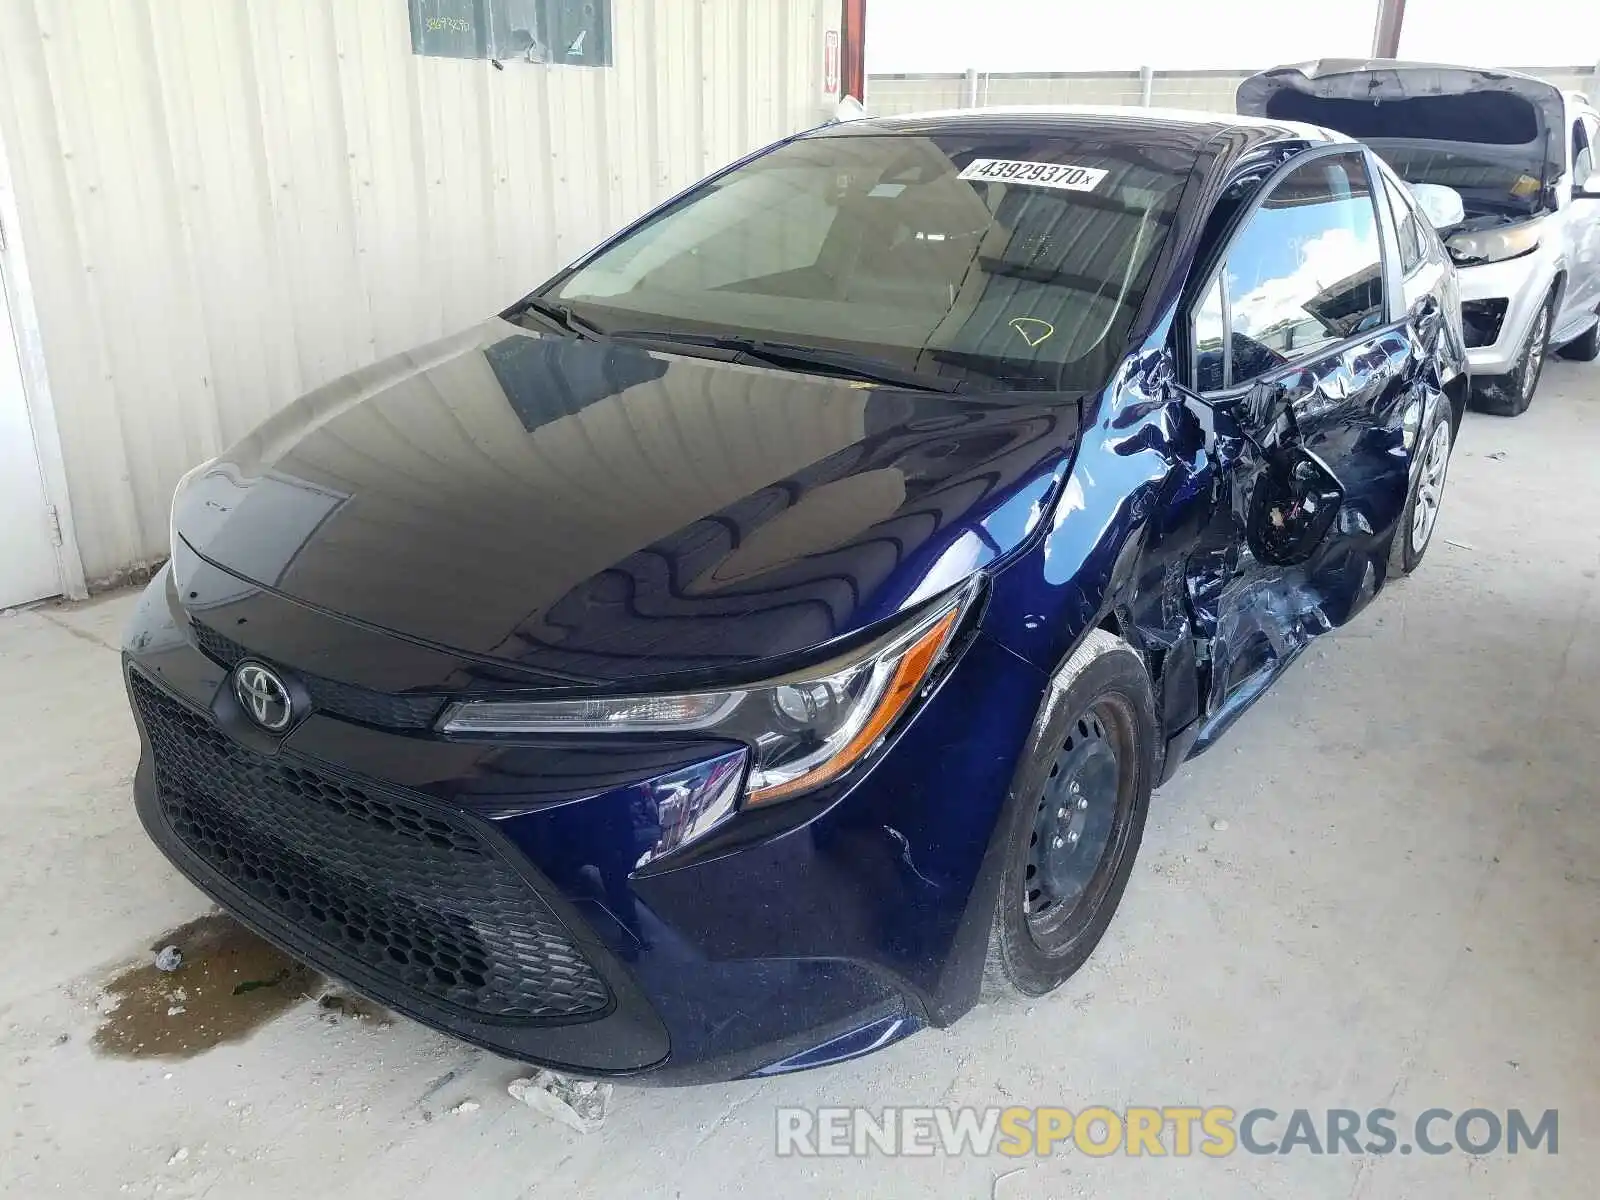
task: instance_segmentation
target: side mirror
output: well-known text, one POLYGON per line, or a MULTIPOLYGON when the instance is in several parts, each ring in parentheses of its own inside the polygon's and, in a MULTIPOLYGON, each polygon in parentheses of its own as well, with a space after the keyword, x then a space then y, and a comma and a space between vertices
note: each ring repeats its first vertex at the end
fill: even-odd
POLYGON ((1573 184, 1573 199, 1600 199, 1600 170, 1591 170, 1586 177, 1573 184))
POLYGON ((1298 447, 1286 447, 1271 455, 1254 491, 1246 530, 1249 547, 1259 561, 1278 566, 1298 565, 1310 559, 1327 537, 1343 502, 1343 489, 1318 459, 1298 447))
POLYGON ((1434 229, 1439 230, 1452 227, 1466 218, 1461 194, 1453 188, 1443 185, 1418 183, 1406 185, 1434 229))

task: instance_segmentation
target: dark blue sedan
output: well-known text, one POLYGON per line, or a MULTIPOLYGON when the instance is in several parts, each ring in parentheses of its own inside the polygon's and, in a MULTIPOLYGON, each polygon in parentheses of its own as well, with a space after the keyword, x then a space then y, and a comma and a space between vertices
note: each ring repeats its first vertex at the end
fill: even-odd
POLYGON ((146 829, 174 864, 248 926, 404 1014, 501 1054, 571 1072, 674 1082, 778 1073, 846 1059, 963 1015, 984 993, 1041 995, 1070 977, 1107 929, 1132 871, 1153 788, 1225 731, 1315 636, 1345 622, 1421 559, 1432 536, 1467 380, 1452 266, 1414 198, 1366 148, 1307 125, 1197 115, 1058 109, 871 119, 814 130, 757 153, 662 206, 486 325, 361 370, 301 398, 178 486, 170 563, 149 586, 126 642, 126 680, 144 743, 134 793, 146 829))

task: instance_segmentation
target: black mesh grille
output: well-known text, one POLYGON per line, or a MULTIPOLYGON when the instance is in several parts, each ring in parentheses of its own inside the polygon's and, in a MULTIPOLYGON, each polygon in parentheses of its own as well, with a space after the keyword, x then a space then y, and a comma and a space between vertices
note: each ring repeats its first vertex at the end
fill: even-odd
POLYGON ((387 981, 399 996, 412 994, 477 1015, 511 1019, 568 1018, 600 1013, 609 1003, 609 991, 544 902, 479 836, 465 818, 379 789, 353 785, 298 762, 263 757, 232 742, 203 717, 167 696, 135 671, 130 685, 150 742, 160 807, 176 835, 216 872, 336 957, 355 960, 387 981))
MULTIPOLYGON (((362 723, 393 728, 431 728, 445 701, 437 697, 410 697, 377 692, 299 672, 295 672, 305 685, 315 706, 323 711, 362 723)), ((247 648, 196 620, 191 620, 191 626, 197 645, 209 658, 230 669, 252 654, 247 648)))

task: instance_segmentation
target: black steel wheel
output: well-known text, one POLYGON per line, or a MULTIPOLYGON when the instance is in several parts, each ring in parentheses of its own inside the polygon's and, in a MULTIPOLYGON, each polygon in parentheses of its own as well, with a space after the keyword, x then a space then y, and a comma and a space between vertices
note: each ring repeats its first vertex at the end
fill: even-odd
POLYGON ((1158 729, 1149 679, 1142 659, 1126 642, 1103 630, 1092 630, 1062 669, 1047 697, 1030 756, 1017 770, 1004 836, 1008 843, 991 933, 984 985, 986 998, 1044 994, 1059 985, 1085 962, 1108 927, 1132 871, 1153 787, 1158 729))
POLYGON ((1117 850, 1126 837, 1132 813, 1134 770, 1123 771, 1121 763, 1133 761, 1132 715, 1120 699, 1108 698, 1090 707, 1071 726, 1059 749, 1035 813, 1024 872, 1023 905, 1029 936, 1047 953, 1074 940, 1109 888, 1117 850))

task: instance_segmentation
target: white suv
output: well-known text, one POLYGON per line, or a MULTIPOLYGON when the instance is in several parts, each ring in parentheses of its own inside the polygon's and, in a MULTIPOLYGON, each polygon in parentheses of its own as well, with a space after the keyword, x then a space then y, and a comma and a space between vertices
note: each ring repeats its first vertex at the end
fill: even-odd
POLYGON ((1439 232, 1458 268, 1475 406, 1505 416, 1524 412, 1533 398, 1547 351, 1590 361, 1600 352, 1600 212, 1600 115, 1586 97, 1516 72, 1389 61, 1324 60, 1266 71, 1245 81, 1237 93, 1240 112, 1329 126, 1368 143, 1408 184, 1446 186, 1461 196, 1464 218, 1439 232))

